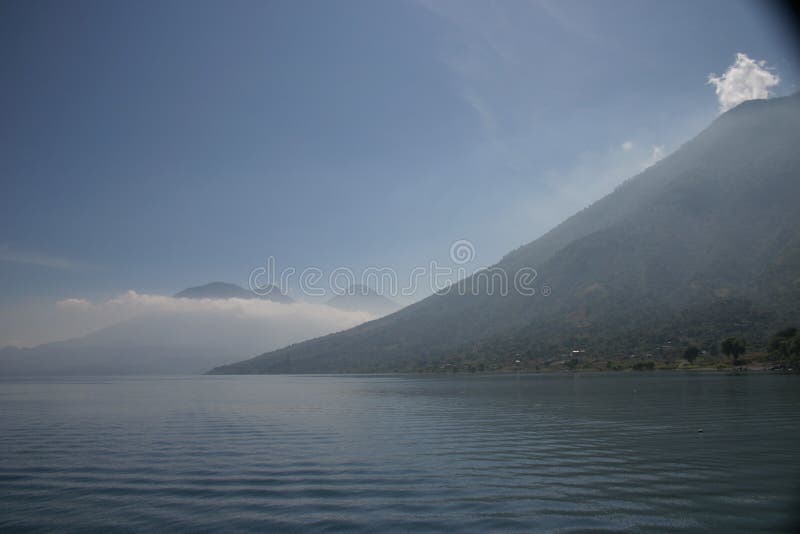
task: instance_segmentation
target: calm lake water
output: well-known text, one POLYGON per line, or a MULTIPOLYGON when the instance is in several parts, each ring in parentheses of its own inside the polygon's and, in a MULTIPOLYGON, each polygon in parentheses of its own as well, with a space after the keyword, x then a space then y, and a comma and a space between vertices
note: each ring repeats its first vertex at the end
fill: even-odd
POLYGON ((794 530, 800 492, 800 378, 794 376, 654 373, 427 377, 407 376, 218 376, 0 380, 0 530, 16 529, 236 530, 423 530, 583 531, 587 530, 720 531, 794 530))

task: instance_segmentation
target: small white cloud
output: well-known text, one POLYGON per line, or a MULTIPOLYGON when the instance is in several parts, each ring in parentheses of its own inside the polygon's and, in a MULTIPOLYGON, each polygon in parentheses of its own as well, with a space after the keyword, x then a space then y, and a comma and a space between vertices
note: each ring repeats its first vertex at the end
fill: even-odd
POLYGON ((92 305, 89 301, 85 299, 75 298, 68 298, 56 302, 57 307, 67 309, 89 309, 92 305))
POLYGON ((654 162, 659 160, 663 158, 664 156, 664 146, 662 145, 654 145, 652 148, 651 157, 654 161, 654 162))
POLYGON ((629 141, 626 141, 621 144, 621 148, 626 151, 628 151, 632 149, 633 147, 634 146, 632 141, 628 140, 629 141))
POLYGON ((665 155, 665 149, 664 145, 653 145, 651 149, 650 155, 647 159, 642 166, 642 169, 646 169, 662 159, 665 155))
POLYGON ((708 78, 708 84, 715 86, 715 91, 719 101, 720 112, 724 112, 747 100, 760 99, 767 99, 770 95, 770 88, 781 82, 779 76, 769 71, 764 60, 757 61, 750 58, 744 53, 737 53, 735 62, 720 76, 711 73, 708 78))
POLYGON ((492 110, 487 104, 476 92, 469 90, 465 90, 463 93, 463 98, 474 111, 478 117, 485 132, 493 139, 497 131, 497 120, 492 110))

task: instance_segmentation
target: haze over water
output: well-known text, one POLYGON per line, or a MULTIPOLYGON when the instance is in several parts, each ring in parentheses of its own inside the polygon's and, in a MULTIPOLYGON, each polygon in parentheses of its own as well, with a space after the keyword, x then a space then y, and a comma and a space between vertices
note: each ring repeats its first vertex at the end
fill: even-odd
POLYGON ((222 376, 43 379, 0 382, 0 528, 87 529, 95 528, 209 530, 215 529, 400 531, 418 527, 434 530, 502 529, 512 531, 614 529, 677 531, 705 529, 724 531, 784 530, 795 524, 800 476, 800 390, 794 376, 657 373, 484 376, 222 376))

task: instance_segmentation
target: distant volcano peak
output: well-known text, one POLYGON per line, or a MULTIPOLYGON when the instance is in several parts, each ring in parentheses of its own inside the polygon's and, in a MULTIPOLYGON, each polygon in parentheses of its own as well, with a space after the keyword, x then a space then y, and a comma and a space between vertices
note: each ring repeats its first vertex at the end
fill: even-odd
POLYGON ((284 294, 274 285, 268 288, 260 294, 247 290, 236 284, 227 282, 215 281, 204 285, 191 287, 183 290, 175 294, 175 298, 204 299, 228 299, 232 298, 247 299, 260 299, 269 300, 282 303, 289 303, 294 301, 290 297, 284 294))

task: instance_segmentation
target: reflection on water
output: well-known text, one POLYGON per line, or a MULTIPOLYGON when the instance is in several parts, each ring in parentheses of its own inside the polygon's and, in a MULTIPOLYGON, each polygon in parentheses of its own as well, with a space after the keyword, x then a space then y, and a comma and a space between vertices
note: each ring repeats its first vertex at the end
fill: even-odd
POLYGON ((573 530, 619 529, 752 531, 758 529, 788 530, 793 523, 800 478, 800 382, 793 376, 656 373, 432 377, 400 376, 317 376, 104 378, 0 381, 0 527, 75 528, 276 529, 406 530, 416 527, 428 529, 573 530))

